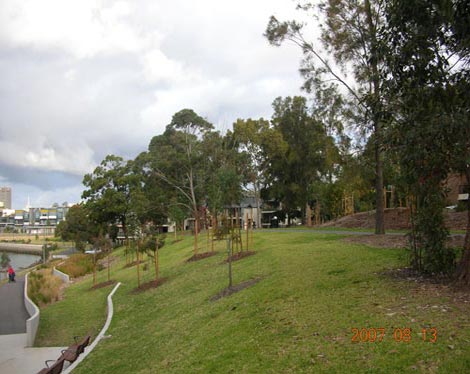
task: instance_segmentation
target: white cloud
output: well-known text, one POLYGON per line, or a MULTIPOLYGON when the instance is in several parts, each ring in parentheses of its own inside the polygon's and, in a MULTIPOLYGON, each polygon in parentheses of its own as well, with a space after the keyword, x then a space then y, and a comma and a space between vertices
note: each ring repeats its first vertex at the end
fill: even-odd
POLYGON ((3 0, 0 5, 0 30, 1 40, 13 46, 32 47, 39 50, 54 48, 62 49, 78 58, 92 57, 96 54, 102 52, 110 53, 123 51, 134 52, 142 49, 142 41, 138 33, 138 28, 134 27, 127 22, 133 10, 129 2, 117 1, 106 7, 101 1, 93 0, 38 0, 3 0))
MULTIPOLYGON (((146 0, 124 1, 102 0, 1 0, 0 5, 0 95, 0 146, 2 150, 2 163, 12 168, 32 168, 45 172, 80 174, 90 172, 108 152, 131 158, 146 148, 151 137, 162 132, 174 113, 183 108, 191 108, 223 129, 229 128, 236 118, 270 116, 272 100, 278 96, 298 94, 301 81, 297 72, 301 53, 294 47, 272 48, 262 35, 271 14, 280 14, 282 19, 292 17, 295 3, 283 0, 267 0, 228 2, 205 0, 194 2, 183 0, 146 0)), ((0 177, 8 183, 9 178, 0 171, 0 177)))

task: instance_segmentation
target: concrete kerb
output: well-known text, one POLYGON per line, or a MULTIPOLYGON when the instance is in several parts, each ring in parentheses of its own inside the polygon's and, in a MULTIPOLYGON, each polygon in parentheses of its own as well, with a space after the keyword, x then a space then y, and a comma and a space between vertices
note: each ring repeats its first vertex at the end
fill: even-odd
POLYGON ((53 275, 54 275, 62 279, 64 281, 62 282, 69 283, 70 281, 70 277, 69 275, 62 272, 56 269, 56 267, 53 267, 53 275))
POLYGON ((29 273, 27 273, 25 277, 24 298, 24 303, 27 310, 30 316, 30 317, 26 322, 26 347, 32 347, 34 344, 34 342, 39 325, 40 315, 40 311, 38 307, 33 302, 29 297, 27 292, 28 286, 28 279, 29 273))
POLYGON ((118 288, 122 284, 119 281, 108 296, 107 299, 108 315, 105 324, 100 332, 89 347, 86 348, 84 353, 82 353, 74 363, 65 369, 62 373, 67 374, 71 373, 78 364, 83 361, 86 357, 96 346, 99 342, 104 336, 112 320, 113 314, 113 306, 112 297, 118 288))

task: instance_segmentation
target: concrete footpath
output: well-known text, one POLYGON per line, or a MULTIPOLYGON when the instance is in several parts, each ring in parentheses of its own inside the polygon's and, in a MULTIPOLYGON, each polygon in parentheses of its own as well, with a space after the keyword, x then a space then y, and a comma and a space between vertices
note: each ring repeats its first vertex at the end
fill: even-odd
POLYGON ((60 356, 61 351, 65 347, 39 348, 25 348, 26 344, 26 320, 30 317, 24 305, 24 277, 17 277, 16 282, 10 283, 6 283, 0 286, 0 374, 33 374, 39 372, 45 365, 45 361, 50 359, 55 360, 60 356))
POLYGON ((28 348, 25 348, 26 342, 26 334, 14 334, 12 335, 0 335, 0 373, 9 374, 35 374, 45 367, 45 360, 55 360, 61 355, 61 350, 67 347, 28 348))

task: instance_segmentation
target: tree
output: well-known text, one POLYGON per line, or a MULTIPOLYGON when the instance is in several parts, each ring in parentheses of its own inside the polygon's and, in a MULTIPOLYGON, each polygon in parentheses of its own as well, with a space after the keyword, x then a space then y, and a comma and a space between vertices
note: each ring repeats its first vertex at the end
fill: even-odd
POLYGON ((271 138, 264 146, 269 161, 267 169, 272 179, 269 187, 271 196, 280 200, 286 213, 291 217, 300 206, 304 213, 305 221, 309 224, 310 214, 310 202, 312 198, 312 187, 314 182, 319 180, 326 174, 328 159, 327 145, 334 149, 334 141, 327 136, 325 128, 322 123, 314 119, 307 105, 306 99, 302 97, 288 97, 283 99, 278 97, 273 103, 274 111, 272 122, 272 131, 278 133, 280 137, 279 147, 275 145, 271 138))
MULTIPOLYGON (((416 199, 415 228, 413 235, 413 264, 418 270, 429 273, 451 272, 454 265, 454 253, 444 246, 448 233, 444 226, 442 210, 445 202, 445 195, 441 184, 451 169, 465 172, 469 163, 468 99, 465 98, 468 87, 468 9, 468 1, 431 1, 421 0, 411 1, 395 0, 388 3, 386 9, 388 23, 384 33, 387 37, 388 58, 386 75, 391 78, 388 85, 398 110, 391 131, 392 147, 399 156, 403 173, 416 199)), ((464 254, 457 278, 468 285, 470 281, 470 251, 467 258, 464 254)))
MULTIPOLYGON (((269 128, 269 121, 261 118, 257 120, 249 119, 238 119, 233 125, 233 132, 231 135, 235 141, 238 147, 238 151, 245 154, 247 159, 245 166, 244 172, 246 179, 245 187, 252 188, 253 194, 256 200, 256 208, 260 209, 261 205, 260 198, 260 192, 266 180, 266 174, 267 161, 262 146, 265 142, 264 138, 269 128)), ((261 215, 258 213, 257 218, 256 226, 261 228, 261 215)))
POLYGON ((164 134, 154 137, 149 144, 149 151, 151 176, 163 182, 173 190, 172 194, 177 200, 177 204, 186 207, 194 219, 195 224, 194 233, 194 254, 197 255, 198 249, 198 232, 200 228, 200 219, 199 208, 204 200, 204 191, 205 171, 203 167, 202 157, 203 153, 201 142, 202 137, 214 127, 191 109, 184 109, 174 114, 174 115, 164 134))
MULTIPOLYGON (((320 52, 319 44, 307 40, 303 33, 303 25, 295 21, 280 22, 272 15, 265 34, 271 44, 279 47, 286 39, 296 44, 302 49, 304 56, 301 71, 305 79, 304 87, 307 91, 318 90, 317 98, 321 98, 321 91, 337 92, 338 85, 347 92, 349 101, 355 104, 355 116, 350 115, 364 130, 374 133, 375 163, 376 218, 375 234, 384 234, 384 224, 382 150, 383 129, 387 122, 385 92, 380 73, 383 68, 384 57, 380 49, 380 35, 378 31, 384 21, 383 7, 385 0, 326 0, 319 3, 318 8, 312 3, 307 1, 300 1, 298 8, 308 12, 319 9, 325 19, 325 24, 321 26, 321 40, 326 49, 327 55, 333 59, 343 72, 350 70, 354 76, 354 85, 320 52), (336 83, 327 83, 332 80, 336 83)), ((337 104, 338 100, 331 100, 330 104, 337 104)))
POLYGON ((65 241, 74 241, 76 249, 83 251, 87 243, 91 243, 93 237, 97 236, 98 229, 90 220, 85 206, 81 204, 78 204, 73 206, 68 210, 65 221, 61 221, 57 226, 55 233, 55 236, 61 237, 65 241))
POLYGON ((94 222, 100 224, 112 225, 119 222, 127 239, 127 223, 129 215, 133 213, 132 198, 133 192, 140 182, 140 175, 132 172, 132 161, 125 162, 121 157, 113 155, 108 155, 92 173, 84 176, 83 183, 87 189, 82 193, 82 197, 85 201, 86 208, 89 213, 89 219, 94 222))

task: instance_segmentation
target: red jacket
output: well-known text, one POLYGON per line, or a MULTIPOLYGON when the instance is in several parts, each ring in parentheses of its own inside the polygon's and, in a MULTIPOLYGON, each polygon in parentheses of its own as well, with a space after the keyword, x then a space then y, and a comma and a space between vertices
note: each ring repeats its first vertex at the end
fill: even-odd
POLYGON ((13 268, 11 267, 12 266, 8 267, 8 274, 14 274, 15 273, 13 268))

